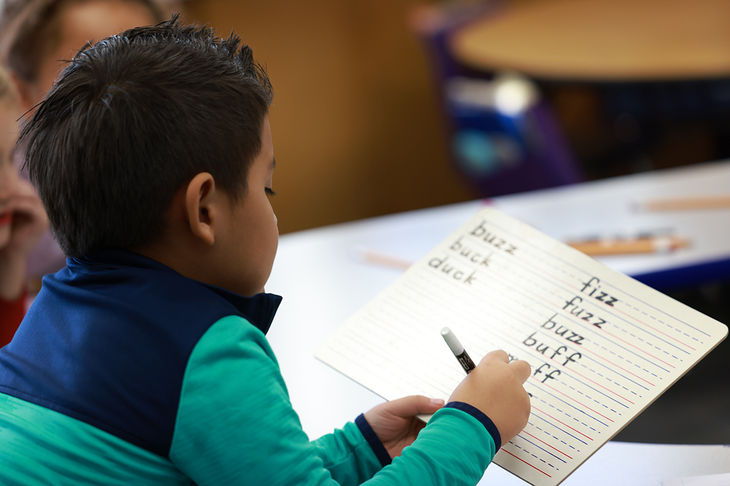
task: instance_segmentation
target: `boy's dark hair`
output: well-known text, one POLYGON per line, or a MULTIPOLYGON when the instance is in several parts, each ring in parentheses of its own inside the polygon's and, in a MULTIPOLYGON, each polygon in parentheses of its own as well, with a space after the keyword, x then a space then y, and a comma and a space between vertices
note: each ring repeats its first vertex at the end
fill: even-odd
POLYGON ((19 143, 26 148, 26 166, 46 208, 54 235, 67 256, 77 257, 108 248, 132 248, 152 241, 162 228, 165 214, 175 192, 200 172, 211 172, 217 184, 235 200, 244 194, 248 169, 261 147, 261 129, 272 99, 271 85, 263 69, 254 62, 252 52, 234 33, 227 39, 216 38, 211 28, 180 25, 175 17, 154 27, 133 28, 79 51, 21 132, 19 143))
MULTIPOLYGON (((76 3, 82 3, 88 0, 5 0, 0 3, 0 58, 5 66, 21 79, 26 82, 34 82, 37 78, 42 61, 55 47, 59 42, 61 34, 61 26, 59 20, 59 13, 63 7, 76 3)), ((152 0, 125 0, 131 3, 140 4, 148 9, 155 21, 163 20, 159 9, 152 0)))

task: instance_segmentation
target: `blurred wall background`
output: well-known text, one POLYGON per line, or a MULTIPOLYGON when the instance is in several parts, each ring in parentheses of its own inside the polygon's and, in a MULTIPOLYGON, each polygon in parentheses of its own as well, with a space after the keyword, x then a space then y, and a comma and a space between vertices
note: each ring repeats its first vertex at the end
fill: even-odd
MULTIPOLYGON (((254 50, 256 59, 265 66, 272 79, 275 93, 271 119, 277 162, 274 203, 282 233, 390 213, 472 199, 481 196, 454 163, 432 61, 410 25, 413 11, 426 6, 513 5, 554 1, 550 0, 313 0, 305 2, 278 0, 259 2, 233 0, 159 0, 174 10, 182 7, 184 21, 211 24, 221 36, 235 30, 254 50)), ((632 83, 558 82, 536 80, 542 97, 548 101, 570 150, 588 180, 730 157, 730 80, 722 79, 705 82, 632 83)), ((494 191, 481 188, 483 195, 494 195, 494 191)))
POLYGON ((426 58, 415 36, 408 27, 408 11, 420 2, 409 0, 315 0, 304 2, 277 0, 258 2, 230 0, 190 0, 184 3, 184 21, 211 24, 223 36, 234 30, 253 48, 256 59, 266 67, 274 86, 274 103, 270 112, 277 164, 274 180, 275 197, 273 201, 282 233, 372 216, 472 199, 477 196, 450 165, 437 99, 426 58))

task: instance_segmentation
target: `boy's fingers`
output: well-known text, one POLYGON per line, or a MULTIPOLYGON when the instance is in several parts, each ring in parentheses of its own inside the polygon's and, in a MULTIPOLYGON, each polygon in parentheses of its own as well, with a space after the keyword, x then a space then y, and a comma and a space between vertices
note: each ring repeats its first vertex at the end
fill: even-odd
POLYGON ((492 360, 495 361, 508 362, 509 358, 508 354, 503 350, 495 350, 491 351, 485 355, 482 361, 492 360))
POLYGON ((509 355, 503 350, 493 350, 485 355, 482 361, 495 361, 507 363, 512 371, 520 380, 522 384, 528 379, 531 374, 530 364, 523 360, 515 360, 509 363, 509 355))
POLYGON ((509 363, 509 365, 515 375, 520 379, 521 383, 523 383, 530 377, 531 373, 531 369, 530 364, 523 360, 516 360, 509 363))

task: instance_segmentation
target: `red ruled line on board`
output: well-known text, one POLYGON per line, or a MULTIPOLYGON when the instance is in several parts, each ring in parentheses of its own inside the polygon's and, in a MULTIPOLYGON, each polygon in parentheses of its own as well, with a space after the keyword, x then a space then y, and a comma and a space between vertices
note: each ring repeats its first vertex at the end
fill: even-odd
POLYGON ((598 415, 611 422, 615 422, 612 419, 591 408, 572 397, 551 386, 544 383, 543 385, 566 397, 567 398, 572 400, 576 403, 582 406, 598 415))
POLYGON ((681 340, 676 338, 671 335, 660 330, 649 324, 643 320, 619 309, 617 309, 616 312, 625 315, 628 319, 632 319, 641 324, 670 339, 692 350, 692 351, 696 351, 696 348, 685 342, 681 340))
POLYGON ((529 462, 528 462, 514 454, 510 452, 503 447, 502 448, 501 450, 520 461, 524 463, 548 477, 552 477, 550 474, 540 469, 529 462))
POLYGON ((574 459, 571 456, 548 443, 524 430, 520 433, 522 434, 523 433, 535 439, 561 454, 562 454, 570 459, 574 459))

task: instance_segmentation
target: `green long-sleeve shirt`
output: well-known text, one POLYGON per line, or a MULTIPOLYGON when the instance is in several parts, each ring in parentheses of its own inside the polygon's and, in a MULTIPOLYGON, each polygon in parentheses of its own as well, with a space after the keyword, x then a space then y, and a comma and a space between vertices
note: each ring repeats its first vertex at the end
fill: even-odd
MULTIPOLYGON (((99 286, 76 285, 84 290, 77 302, 65 291, 60 301, 41 294, 12 344, 0 350, 0 485, 64 485, 97 484, 113 485, 354 484, 476 484, 496 452, 495 441, 482 423, 470 413, 451 407, 440 409, 402 455, 383 467, 383 447, 376 437, 364 437, 373 431, 362 418, 314 441, 309 441, 291 404, 276 359, 261 328, 240 315, 224 315, 203 328, 187 349, 181 343, 188 342, 187 328, 156 328, 152 321, 138 324, 139 310, 127 305, 138 321, 119 317, 124 308, 103 322, 88 305, 99 286), (168 362, 181 359, 181 378, 170 374, 168 362), (114 318, 127 326, 119 338, 114 318), (159 435, 169 436, 167 442, 156 443, 159 435)), ((116 306, 108 293, 100 300, 104 315, 116 306)), ((189 301, 193 309, 210 309, 211 302, 189 301)), ((55 292, 56 281, 43 281, 47 292, 55 292)), ((140 300, 152 292, 147 288, 135 294, 140 300)), ((181 312, 172 316, 177 320, 194 319, 181 312)), ((176 312, 177 305, 163 310, 166 315, 176 312)), ((184 289, 175 289, 174 295, 185 295, 184 289)), ((129 302, 129 294, 124 294, 119 302, 129 302)), ((193 286, 191 297, 202 290, 193 286)), ((131 279, 130 289, 140 283, 131 279)))

